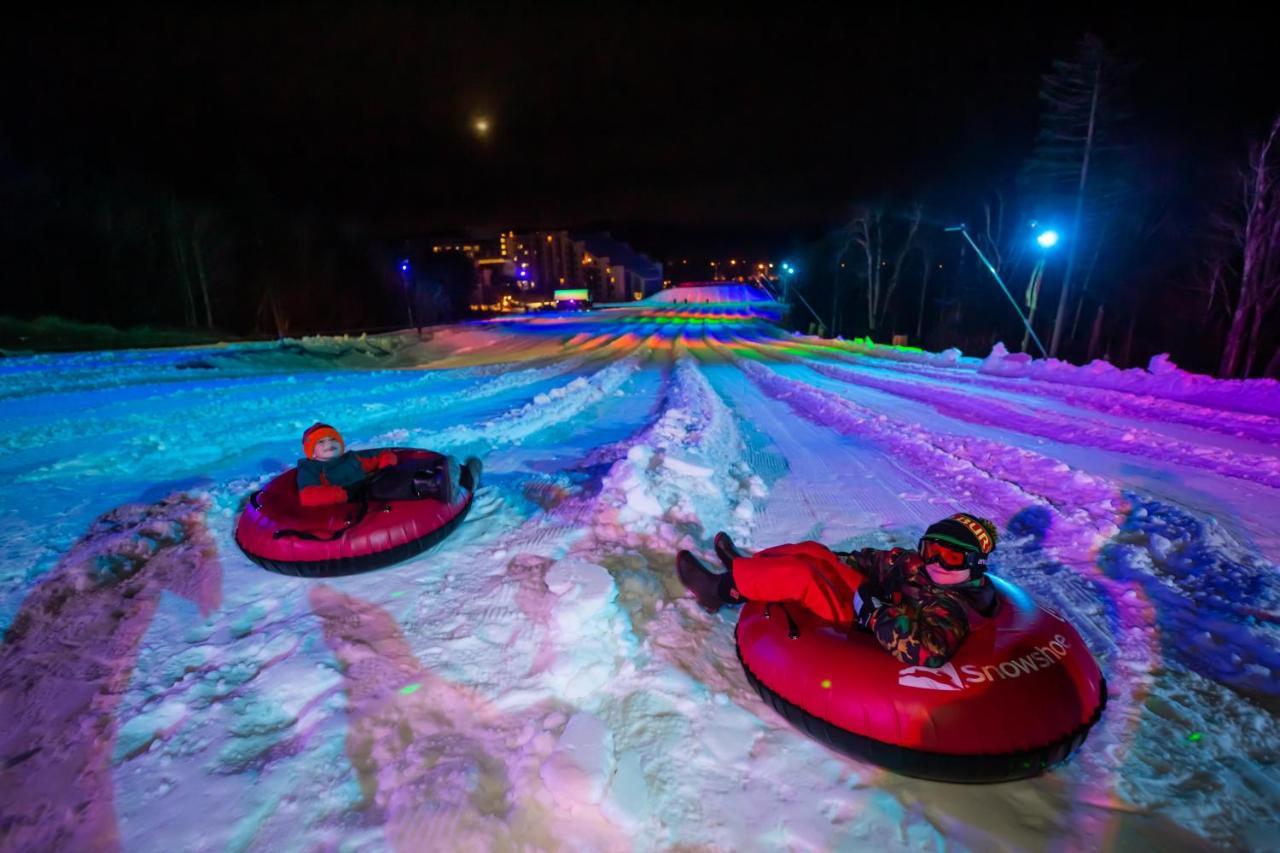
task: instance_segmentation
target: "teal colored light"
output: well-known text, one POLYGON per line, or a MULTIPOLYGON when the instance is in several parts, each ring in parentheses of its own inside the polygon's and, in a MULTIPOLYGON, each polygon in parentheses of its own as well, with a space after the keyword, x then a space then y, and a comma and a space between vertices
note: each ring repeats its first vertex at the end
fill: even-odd
POLYGON ((1045 249, 1053 248, 1059 242, 1060 236, 1055 230, 1046 230, 1038 235, 1036 239, 1039 246, 1045 249))

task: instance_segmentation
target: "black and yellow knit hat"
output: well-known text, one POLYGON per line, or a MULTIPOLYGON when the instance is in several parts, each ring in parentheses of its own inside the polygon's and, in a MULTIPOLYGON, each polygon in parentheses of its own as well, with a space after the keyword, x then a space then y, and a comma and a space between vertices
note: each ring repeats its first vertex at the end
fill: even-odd
POLYGON ((958 513, 929 526, 921 539, 942 542, 979 555, 984 558, 994 550, 997 544, 997 531, 995 526, 990 520, 965 513, 958 513))

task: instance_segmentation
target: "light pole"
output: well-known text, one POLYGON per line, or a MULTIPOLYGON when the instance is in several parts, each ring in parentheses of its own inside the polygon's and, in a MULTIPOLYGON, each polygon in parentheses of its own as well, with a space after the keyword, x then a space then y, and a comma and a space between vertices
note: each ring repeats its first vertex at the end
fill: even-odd
MULTIPOLYGON (((410 264, 408 259, 401 259, 399 266, 406 303, 410 327, 415 327, 414 314, 412 300, 410 296, 410 264)), ((419 327, 418 331, 419 337, 421 332, 419 327)))
MULTIPOLYGON (((783 261, 779 266, 780 270, 779 276, 782 282, 782 295, 777 299, 783 304, 789 306, 789 299, 791 295, 795 296, 814 318, 819 326, 825 328, 825 325, 818 314, 798 290, 792 294, 789 287, 790 279, 799 272, 791 263, 783 261)), ((768 283, 769 279, 768 274, 761 274, 758 279, 761 286, 769 295, 774 295, 768 283)))
MULTIPOLYGON (((1036 242, 1042 251, 1029 279, 1025 300, 1028 307, 1028 332, 1024 334, 1020 350, 1026 352, 1030 331, 1038 305, 1039 294, 1048 251, 1058 244, 1059 238, 1058 232, 1051 230, 1044 230, 1036 236, 1036 242)), ((1036 227, 1036 223, 1032 222, 1032 228, 1036 227)))
POLYGON ((781 276, 783 284, 783 299, 784 303, 787 301, 789 293, 789 280, 796 273, 796 269, 788 262, 784 261, 781 265, 781 276))
MULTIPOLYGON (((967 230, 964 224, 944 228, 949 232, 959 232, 967 240, 1007 297, 1024 324, 1027 336, 1034 340, 1042 355, 1047 358, 1048 354, 1044 346, 1034 331, 1029 320, 1012 296, 998 272, 982 252, 967 230)), ((1036 238, 1042 248, 1048 249, 1057 243, 1058 237, 1057 232, 1045 231, 1036 238)))

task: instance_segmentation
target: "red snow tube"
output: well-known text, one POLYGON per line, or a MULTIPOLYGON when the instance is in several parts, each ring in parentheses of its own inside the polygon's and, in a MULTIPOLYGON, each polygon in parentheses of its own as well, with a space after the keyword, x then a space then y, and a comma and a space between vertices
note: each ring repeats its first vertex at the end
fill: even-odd
MULTIPOLYGON (((237 544, 252 561, 269 570, 302 577, 322 577, 348 575, 380 568, 420 553, 445 538, 461 523, 471 505, 473 489, 462 488, 451 504, 429 499, 406 501, 371 501, 307 508, 299 503, 295 467, 275 478, 262 490, 253 494, 238 521, 235 536, 237 544)), ((440 454, 420 449, 392 448, 402 462, 418 458, 425 464, 443 459, 440 454)))
POLYGON ((1035 776, 1066 759, 1083 741, 1105 707, 1107 686, 1096 662, 1075 629, 1060 616, 1040 606, 1015 585, 992 576, 1000 602, 994 616, 975 623, 958 653, 941 668, 906 666, 884 651, 870 634, 858 631, 851 637, 799 607, 753 602, 744 605, 736 632, 738 654, 750 682, 762 697, 795 726, 839 751, 910 776, 953 782, 999 782, 1035 776))

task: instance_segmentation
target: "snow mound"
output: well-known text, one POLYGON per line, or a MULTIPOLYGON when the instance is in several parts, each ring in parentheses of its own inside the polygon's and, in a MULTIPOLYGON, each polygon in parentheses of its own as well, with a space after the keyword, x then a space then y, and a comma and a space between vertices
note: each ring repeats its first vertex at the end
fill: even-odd
POLYGON ((1121 369, 1099 358, 1082 367, 1056 359, 1034 359, 1029 354, 1009 353, 1003 343, 997 343, 988 357, 982 361, 979 372, 990 375, 1025 378, 1114 390, 1197 403, 1233 410, 1280 416, 1280 382, 1270 379, 1226 380, 1180 370, 1167 353, 1152 357, 1147 369, 1137 368, 1121 369))
POLYGON ((1120 530, 1101 555, 1100 563, 1111 576, 1140 583, 1145 594, 1154 602, 1164 636, 1174 641, 1168 644, 1171 654, 1208 678, 1255 695, 1280 696, 1280 570, 1240 546, 1211 519, 1203 521, 1158 500, 1129 493, 1132 508, 1120 530))
POLYGON ((695 304, 721 304, 767 302, 774 302, 774 297, 760 288, 752 285, 738 284, 706 284, 697 286, 682 286, 665 289, 650 296, 643 301, 647 304, 666 305, 690 303, 695 304))
POLYGON ((142 751, 179 728, 190 712, 182 701, 161 699, 121 723, 117 713, 162 593, 168 590, 197 603, 202 613, 211 613, 221 603, 221 569, 204 522, 207 503, 184 495, 175 495, 154 505, 124 505, 100 517, 50 574, 27 597, 0 646, 0 756, 5 757, 0 767, 0 839, 15 849, 87 849, 119 845, 118 829, 111 795, 111 763, 142 751))

